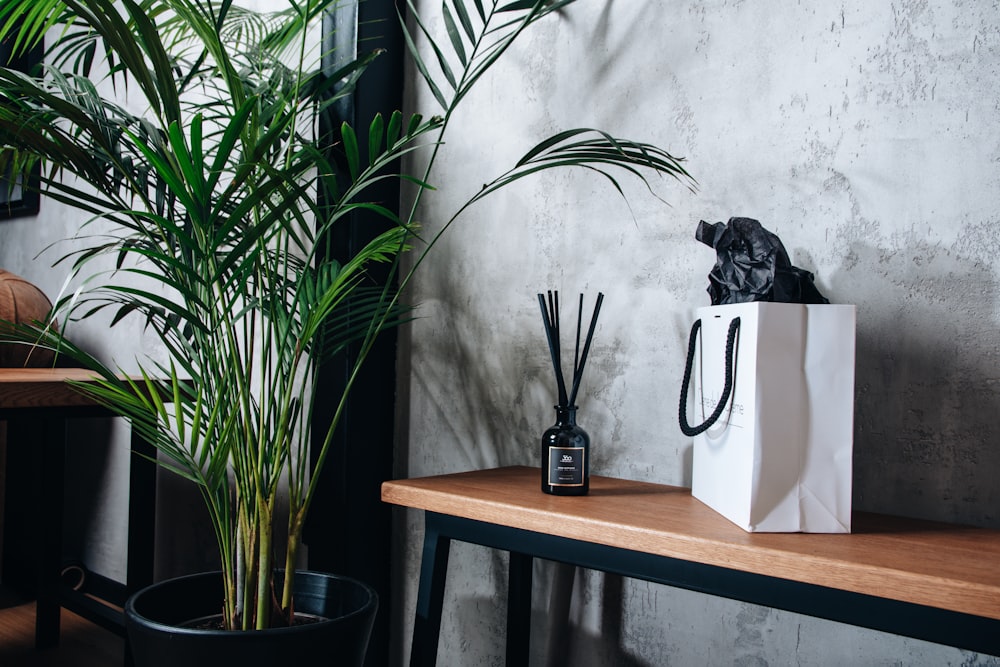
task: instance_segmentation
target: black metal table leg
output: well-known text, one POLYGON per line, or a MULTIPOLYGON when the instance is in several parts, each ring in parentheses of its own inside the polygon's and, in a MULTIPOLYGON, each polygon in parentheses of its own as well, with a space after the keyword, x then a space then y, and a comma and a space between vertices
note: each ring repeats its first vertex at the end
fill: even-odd
POLYGON ((38 497, 40 522, 40 547, 37 566, 38 583, 36 605, 35 643, 37 648, 46 648, 58 645, 60 626, 60 581, 61 573, 64 484, 65 469, 66 419, 54 416, 41 422, 42 440, 39 450, 39 481, 44 481, 44 487, 38 497))
POLYGON ((129 488, 128 549, 126 577, 126 590, 129 595, 153 583, 154 563, 156 480, 157 467, 155 462, 156 448, 133 430, 131 437, 130 477, 129 488))
POLYGON ((411 667, 433 667, 436 662, 446 576, 451 539, 442 535, 433 514, 427 513, 425 520, 425 529, 421 567, 410 660, 411 667))
MULTIPOLYGON (((128 596, 153 583, 154 573, 156 484, 157 467, 155 462, 156 448, 133 429, 131 433, 130 454, 128 545, 125 588, 128 596)), ((123 665, 131 667, 132 659, 127 634, 125 640, 123 665)))
POLYGON ((530 651, 531 607, 532 575, 533 559, 531 555, 511 551, 509 557, 507 629, 506 664, 510 667, 521 667, 528 664, 530 651))

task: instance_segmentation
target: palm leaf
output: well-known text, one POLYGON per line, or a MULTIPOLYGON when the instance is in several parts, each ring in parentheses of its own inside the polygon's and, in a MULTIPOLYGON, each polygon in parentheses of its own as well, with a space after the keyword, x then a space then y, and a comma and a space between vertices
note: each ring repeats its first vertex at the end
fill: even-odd
POLYGON ((445 25, 455 54, 459 61, 463 67, 467 64, 467 59, 463 40, 463 36, 460 32, 446 0, 441 6, 445 25))
MULTIPOLYGON (((398 15, 404 38, 415 65, 435 98, 443 109, 448 107, 448 102, 441 89, 421 56, 415 41, 401 12, 398 15)), ((445 58, 444 55, 434 42, 430 40, 432 47, 435 51, 440 66, 449 85, 454 89, 457 85, 445 58)), ((410 5, 412 13, 413 9, 411 0, 407 0, 410 5)), ((421 30, 427 34, 426 29, 420 26, 421 30)))

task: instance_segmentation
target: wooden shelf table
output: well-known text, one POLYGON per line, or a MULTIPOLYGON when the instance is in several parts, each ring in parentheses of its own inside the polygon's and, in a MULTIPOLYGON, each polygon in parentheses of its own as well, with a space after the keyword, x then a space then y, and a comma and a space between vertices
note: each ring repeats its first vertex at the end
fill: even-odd
POLYGON ((384 502, 425 511, 425 532, 410 665, 435 664, 450 541, 457 540, 509 551, 507 665, 528 663, 532 558, 541 558, 725 597, 1000 656, 1000 531, 855 512, 851 534, 747 533, 692 497, 689 489, 592 475, 589 496, 555 497, 540 492, 540 470, 529 467, 507 467, 471 472, 384 482, 381 495, 384 502))
MULTIPOLYGON (((67 430, 71 419, 110 416, 110 412, 72 386, 66 381, 86 381, 95 377, 92 372, 81 369, 0 369, 0 419, 7 422, 7 457, 16 450, 37 469, 37 484, 12 479, 9 466, 5 495, 5 533, 19 510, 32 509, 35 516, 26 520, 38 525, 26 526, 37 533, 29 538, 39 540, 34 563, 37 572, 36 603, 36 646, 42 648, 55 645, 59 637, 60 608, 64 607, 120 635, 125 635, 122 607, 128 595, 153 581, 153 555, 156 478, 156 465, 146 457, 156 455, 152 445, 133 432, 131 439, 126 582, 116 582, 93 573, 86 573, 84 587, 72 588, 62 585, 62 536, 66 446, 72 446, 72 438, 67 430)), ((4 544, 5 560, 12 547, 5 534, 4 544)), ((30 471, 16 471, 25 476, 30 471)))

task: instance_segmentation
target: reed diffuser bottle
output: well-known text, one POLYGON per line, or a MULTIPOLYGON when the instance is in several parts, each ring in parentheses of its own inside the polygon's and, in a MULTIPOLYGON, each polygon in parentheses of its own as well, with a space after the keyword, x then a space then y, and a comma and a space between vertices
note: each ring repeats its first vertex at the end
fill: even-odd
POLYGON ((556 378, 558 397, 555 424, 544 432, 541 441, 541 488, 543 492, 554 495, 586 495, 589 490, 590 438, 586 431, 576 423, 577 407, 575 403, 583 371, 593 336, 603 296, 599 293, 582 353, 580 347, 583 295, 580 295, 572 385, 568 394, 562 370, 558 292, 549 291, 547 301, 541 293, 538 297, 556 378))
POLYGON ((589 490, 589 459, 590 439, 585 430, 576 424, 576 406, 560 406, 556 405, 556 423, 543 433, 541 446, 542 450, 542 491, 555 495, 586 495, 589 490))

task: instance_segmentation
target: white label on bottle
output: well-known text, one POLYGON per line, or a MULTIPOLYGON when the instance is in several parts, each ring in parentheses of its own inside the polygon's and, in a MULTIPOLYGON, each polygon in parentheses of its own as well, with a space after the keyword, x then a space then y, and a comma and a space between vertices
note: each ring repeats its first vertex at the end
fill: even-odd
POLYGON ((584 465, 585 449, 581 447, 549 447, 549 486, 584 486, 584 465))

